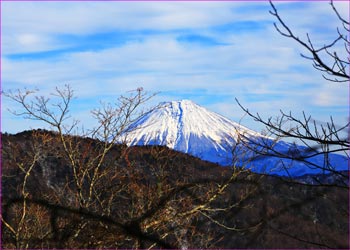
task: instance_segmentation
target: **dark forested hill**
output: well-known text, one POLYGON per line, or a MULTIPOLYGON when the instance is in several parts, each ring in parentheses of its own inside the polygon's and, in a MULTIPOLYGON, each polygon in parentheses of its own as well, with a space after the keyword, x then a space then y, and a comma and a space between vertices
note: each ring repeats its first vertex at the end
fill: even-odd
POLYGON ((41 130, 27 131, 14 135, 2 134, 2 247, 7 248, 207 248, 349 248, 349 202, 348 187, 341 182, 314 185, 295 182, 277 177, 254 174, 247 170, 235 168, 225 168, 161 146, 128 147, 124 145, 111 145, 111 149, 106 154, 104 142, 86 138, 67 136, 62 140, 57 133, 41 130))

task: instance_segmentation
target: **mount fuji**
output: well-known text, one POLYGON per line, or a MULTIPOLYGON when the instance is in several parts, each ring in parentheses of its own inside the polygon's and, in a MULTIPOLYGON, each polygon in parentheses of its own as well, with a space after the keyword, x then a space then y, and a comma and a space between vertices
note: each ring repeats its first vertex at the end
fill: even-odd
MULTIPOLYGON (((294 160, 283 157, 269 156, 261 156, 261 151, 265 149, 260 145, 268 145, 274 152, 300 154, 304 152, 308 152, 306 147, 293 144, 281 141, 277 142, 272 138, 268 137, 249 129, 218 114, 210 111, 188 100, 163 102, 156 108, 142 116, 127 129, 121 138, 128 146, 143 145, 159 145, 166 146, 172 149, 195 156, 204 160, 217 163, 223 166, 236 166, 248 168, 255 172, 262 173, 274 174, 282 176, 301 176, 307 174, 318 174, 324 171, 314 166, 324 166, 325 158, 322 154, 315 154, 315 156, 307 156, 307 162, 294 160)), ((347 170, 348 166, 348 158, 337 154, 329 154, 326 169, 347 170)), ((265 150, 266 155, 270 153, 265 150)))

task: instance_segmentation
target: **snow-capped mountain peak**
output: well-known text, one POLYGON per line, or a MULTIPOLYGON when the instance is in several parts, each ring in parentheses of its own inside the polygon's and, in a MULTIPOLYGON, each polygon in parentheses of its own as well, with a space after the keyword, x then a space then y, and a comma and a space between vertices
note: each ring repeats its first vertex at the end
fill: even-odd
POLYGON ((179 151, 192 154, 206 160, 213 160, 217 155, 221 155, 217 162, 221 162, 221 157, 227 154, 240 133, 244 133, 247 136, 261 136, 261 135, 230 120, 216 113, 209 111, 189 100, 162 102, 158 108, 140 118, 132 127, 131 131, 128 135, 126 140, 128 145, 163 145, 179 151))

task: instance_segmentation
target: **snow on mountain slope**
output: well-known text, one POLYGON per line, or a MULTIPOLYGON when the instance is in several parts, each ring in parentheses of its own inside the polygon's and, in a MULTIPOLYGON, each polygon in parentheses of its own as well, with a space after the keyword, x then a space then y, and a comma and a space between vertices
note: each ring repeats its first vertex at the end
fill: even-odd
POLYGON ((187 99, 182 101, 175 101, 161 104, 160 108, 156 109, 142 117, 130 128, 132 132, 128 133, 127 142, 130 145, 163 145, 176 150, 194 155, 205 160, 222 162, 224 158, 230 158, 229 153, 238 136, 237 130, 248 136, 259 136, 259 134, 240 125, 231 121, 224 117, 209 111, 187 99))
MULTIPOLYGON (((273 140, 258 133, 242 126, 216 113, 210 111, 188 100, 181 101, 164 102, 157 108, 143 116, 128 128, 127 132, 124 134, 123 139, 128 145, 161 145, 166 146, 175 150, 190 154, 205 160, 218 163, 222 165, 232 165, 234 155, 236 164, 248 167, 257 172, 268 172, 274 174, 299 176, 310 173, 317 173, 318 169, 313 169, 306 167, 304 163, 290 160, 273 157, 268 157, 258 158, 252 162, 246 163, 257 154, 236 142, 243 138, 238 135, 244 135, 246 141, 252 141, 261 140, 265 143, 274 144, 273 140), (284 170, 289 167, 288 171, 284 170)), ((329 157, 336 166, 347 169, 347 158, 342 156, 333 154, 329 157)), ((292 144, 284 142, 279 142, 273 146, 281 152, 289 152, 292 144)), ((312 163, 321 164, 324 159, 319 155, 311 159, 312 163)), ((298 146, 298 150, 301 152, 305 151, 305 148, 298 146)))

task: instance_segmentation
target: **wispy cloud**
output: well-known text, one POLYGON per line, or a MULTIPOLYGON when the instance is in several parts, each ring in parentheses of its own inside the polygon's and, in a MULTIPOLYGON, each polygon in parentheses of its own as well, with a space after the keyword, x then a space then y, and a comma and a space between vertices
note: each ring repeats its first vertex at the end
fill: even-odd
MULTIPOLYGON (((268 2, 83 2, 2 2, 2 89, 30 87, 38 87, 48 92, 58 85, 70 83, 80 99, 79 117, 86 118, 92 105, 97 105, 99 99, 111 100, 128 90, 142 86, 150 92, 161 92, 152 102, 188 98, 234 119, 239 119, 242 114, 237 108, 234 100, 235 96, 252 110, 270 115, 278 114, 279 109, 299 111, 306 110, 317 116, 323 117, 325 109, 336 114, 336 119, 343 120, 348 113, 344 112, 348 97, 344 86, 336 87, 323 79, 320 73, 313 69, 310 61, 301 58, 299 54, 304 51, 293 42, 277 33, 273 26, 274 19, 268 12, 270 8, 268 2)), ((336 28, 339 23, 327 2, 277 2, 276 6, 285 20, 299 36, 305 36, 307 31, 320 44, 327 43, 335 37, 336 28)), ((22 125, 11 126, 18 121, 13 119, 4 109, 3 114, 6 119, 2 129, 11 131, 19 129, 22 125)), ((339 10, 344 14, 344 3, 335 3, 340 5, 339 10)))

